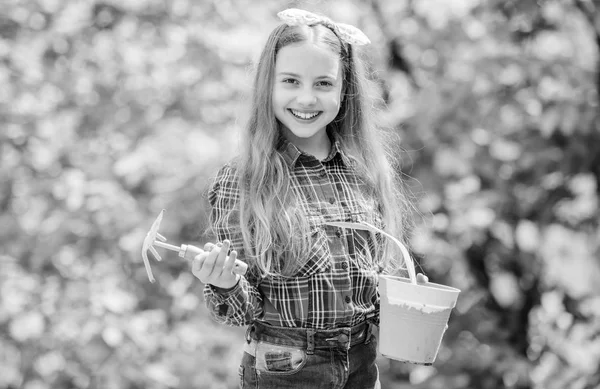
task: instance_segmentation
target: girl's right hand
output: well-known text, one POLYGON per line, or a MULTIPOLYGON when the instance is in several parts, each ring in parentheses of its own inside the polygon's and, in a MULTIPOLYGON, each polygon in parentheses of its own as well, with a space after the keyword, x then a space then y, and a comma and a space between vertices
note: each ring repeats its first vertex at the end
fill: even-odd
POLYGON ((233 251, 227 256, 230 246, 230 240, 225 240, 222 245, 209 243, 204 246, 204 253, 197 255, 194 259, 192 265, 192 273, 203 283, 212 285, 221 289, 232 289, 238 283, 240 276, 232 272, 237 256, 237 252, 233 251))

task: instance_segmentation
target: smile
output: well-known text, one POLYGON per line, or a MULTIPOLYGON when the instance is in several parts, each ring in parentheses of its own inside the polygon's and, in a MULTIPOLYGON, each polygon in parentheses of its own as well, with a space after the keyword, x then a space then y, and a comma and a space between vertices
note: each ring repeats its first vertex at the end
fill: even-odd
POLYGON ((320 115, 323 111, 303 112, 291 109, 288 110, 292 113, 292 115, 299 119, 306 120, 310 120, 315 118, 320 115))

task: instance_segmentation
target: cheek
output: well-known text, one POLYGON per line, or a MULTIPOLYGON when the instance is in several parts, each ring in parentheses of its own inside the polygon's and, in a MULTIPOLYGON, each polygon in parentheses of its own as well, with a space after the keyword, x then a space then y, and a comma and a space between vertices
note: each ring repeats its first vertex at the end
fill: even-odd
POLYGON ((340 95, 334 95, 330 100, 331 107, 336 107, 339 109, 341 105, 341 102, 343 97, 340 95))
POLYGON ((282 97, 280 92, 276 89, 274 89, 271 96, 272 105, 275 106, 281 105, 281 103, 282 97))
POLYGON ((288 102, 289 98, 289 92, 281 88, 274 88, 272 94, 272 100, 275 105, 280 105, 285 104, 288 102))
POLYGON ((345 91, 344 93, 344 88, 340 88, 338 92, 337 90, 337 100, 336 102, 339 108, 340 106, 341 108, 341 104, 344 99, 345 91))

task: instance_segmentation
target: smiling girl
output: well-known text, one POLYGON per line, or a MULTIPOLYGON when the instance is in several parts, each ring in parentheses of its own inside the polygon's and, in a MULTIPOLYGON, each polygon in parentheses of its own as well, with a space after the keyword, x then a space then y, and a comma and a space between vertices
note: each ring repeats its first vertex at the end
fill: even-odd
POLYGON ((379 385, 376 363, 377 341, 373 331, 378 319, 379 299, 377 288, 378 272, 399 270, 401 258, 378 234, 329 226, 328 222, 368 222, 401 239, 405 237, 409 216, 408 204, 390 154, 386 153, 371 115, 373 103, 367 99, 365 75, 357 54, 357 48, 370 42, 360 30, 305 11, 290 9, 277 14, 285 22, 273 30, 262 52, 256 73, 252 113, 246 131, 241 155, 221 168, 209 192, 212 230, 220 243, 205 245, 206 253, 195 257, 192 273, 205 284, 206 304, 217 321, 229 325, 249 325, 239 374, 241 387, 264 388, 373 388, 379 385), (236 258, 247 262, 251 270, 244 277, 231 273, 236 258))

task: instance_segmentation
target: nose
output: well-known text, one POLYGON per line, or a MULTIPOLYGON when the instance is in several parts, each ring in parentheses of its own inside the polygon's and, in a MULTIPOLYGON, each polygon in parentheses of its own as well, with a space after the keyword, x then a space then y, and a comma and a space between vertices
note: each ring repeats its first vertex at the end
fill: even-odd
POLYGON ((311 106, 316 104, 317 100, 316 96, 315 95, 311 89, 306 89, 302 91, 301 91, 297 98, 297 101, 300 106, 306 107, 311 106))

